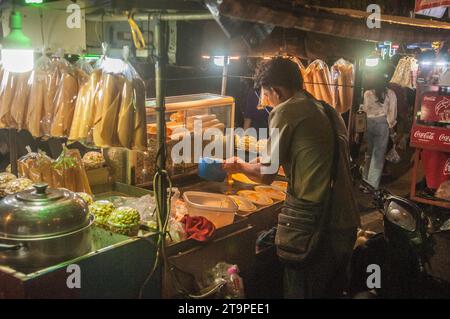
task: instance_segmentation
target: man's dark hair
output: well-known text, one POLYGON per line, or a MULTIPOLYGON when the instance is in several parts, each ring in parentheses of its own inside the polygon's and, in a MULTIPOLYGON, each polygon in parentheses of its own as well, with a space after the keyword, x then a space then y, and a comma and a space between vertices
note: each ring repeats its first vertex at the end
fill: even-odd
POLYGON ((299 68, 297 64, 289 59, 278 57, 280 58, 275 58, 268 61, 265 61, 258 66, 255 75, 255 88, 264 87, 283 87, 287 89, 294 90, 298 90, 302 88, 303 84, 303 80, 301 76, 299 68))

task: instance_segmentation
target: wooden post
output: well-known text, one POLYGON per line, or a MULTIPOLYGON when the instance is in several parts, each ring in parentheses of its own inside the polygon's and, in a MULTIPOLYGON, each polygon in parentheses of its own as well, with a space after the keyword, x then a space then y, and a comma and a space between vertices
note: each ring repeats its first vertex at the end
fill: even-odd
POLYGON ((15 128, 10 128, 8 129, 9 147, 10 159, 11 169, 11 173, 17 176, 18 176, 18 171, 17 162, 18 158, 17 139, 17 132, 15 128))
POLYGON ((419 165, 421 149, 416 149, 413 157, 414 160, 413 167, 411 182, 410 191, 410 198, 412 198, 416 197, 416 193, 417 173, 419 165))
POLYGON ((229 58, 226 54, 224 57, 224 63, 223 67, 222 80, 221 95, 224 96, 226 95, 227 84, 228 70, 228 62, 229 58))

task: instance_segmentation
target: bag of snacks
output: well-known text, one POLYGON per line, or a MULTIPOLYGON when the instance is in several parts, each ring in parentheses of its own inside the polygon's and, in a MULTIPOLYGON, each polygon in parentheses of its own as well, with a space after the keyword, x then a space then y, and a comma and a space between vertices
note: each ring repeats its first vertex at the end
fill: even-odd
POLYGON ((140 217, 139 213, 136 209, 129 207, 119 207, 111 213, 111 214, 108 218, 108 226, 111 231, 120 234, 128 236, 135 236, 138 234, 140 223, 140 217))
POLYGON ((115 207, 110 201, 104 200, 99 200, 90 205, 89 208, 90 213, 94 215, 95 217, 95 221, 94 219, 95 224, 101 227, 107 227, 107 222, 109 217, 115 209, 115 207))
POLYGON ((75 192, 82 192, 92 194, 92 193, 87 176, 79 151, 75 149, 69 150, 64 144, 62 153, 53 164, 52 179, 52 186, 56 188, 66 188, 75 192))
POLYGON ((6 195, 11 195, 28 189, 32 189, 33 187, 33 183, 34 182, 29 179, 25 178, 18 178, 14 180, 10 182, 9 182, 5 190, 6 195))
POLYGON ((6 195, 6 193, 5 191, 9 184, 11 182, 16 179, 16 176, 12 174, 7 172, 2 172, 4 173, 0 173, 0 196, 2 196, 2 197, 6 195))
POLYGON ((25 155, 18 160, 18 172, 19 176, 27 178, 31 180, 35 183, 42 182, 52 185, 52 159, 45 154, 45 153, 40 151, 36 152, 32 152, 31 148, 28 145, 27 148, 28 154, 25 155))
POLYGON ((105 159, 102 154, 103 153, 93 151, 92 152, 88 152, 84 155, 82 160, 84 165, 87 170, 91 169, 100 168, 105 164, 105 159))

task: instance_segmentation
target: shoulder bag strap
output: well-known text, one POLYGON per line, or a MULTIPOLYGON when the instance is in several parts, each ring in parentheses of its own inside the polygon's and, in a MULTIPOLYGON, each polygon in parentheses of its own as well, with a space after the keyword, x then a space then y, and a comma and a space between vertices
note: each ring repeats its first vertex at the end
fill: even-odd
POLYGON ((334 142, 333 159, 331 167, 330 187, 324 207, 324 212, 322 217, 321 226, 322 230, 328 223, 329 219, 332 208, 333 193, 337 177, 339 162, 340 153, 339 150, 339 139, 338 132, 335 120, 333 118, 333 113, 334 109, 329 105, 321 101, 324 111, 328 118, 332 129, 334 142))

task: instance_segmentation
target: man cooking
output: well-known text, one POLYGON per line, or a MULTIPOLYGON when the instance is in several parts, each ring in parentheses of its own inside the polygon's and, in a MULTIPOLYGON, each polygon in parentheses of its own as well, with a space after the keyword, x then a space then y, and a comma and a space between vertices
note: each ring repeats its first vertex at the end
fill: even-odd
POLYGON ((284 293, 286 298, 331 298, 341 296, 346 283, 346 271, 354 246, 359 219, 350 172, 347 132, 343 121, 339 114, 329 107, 316 100, 303 89, 302 80, 298 66, 289 59, 276 58, 263 63, 256 71, 255 86, 262 87, 263 94, 273 108, 269 118, 269 128, 278 130, 278 139, 271 135, 268 144, 268 156, 264 156, 254 163, 245 163, 235 157, 224 162, 224 169, 229 173, 242 172, 252 179, 270 185, 277 174, 267 174, 264 168, 278 159, 288 178, 288 195, 279 217, 276 240, 278 256, 285 263, 284 284, 284 293), (333 175, 334 187, 330 187, 333 175))

